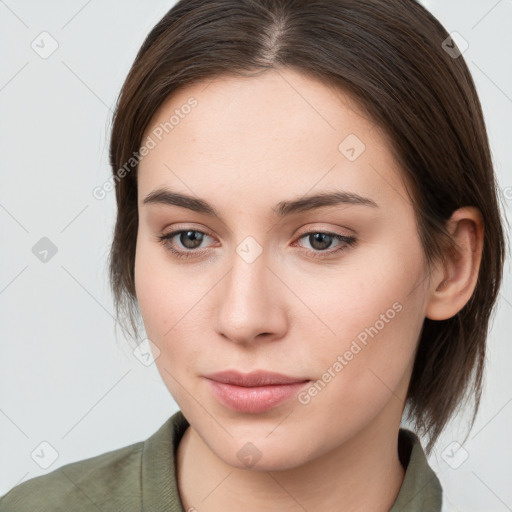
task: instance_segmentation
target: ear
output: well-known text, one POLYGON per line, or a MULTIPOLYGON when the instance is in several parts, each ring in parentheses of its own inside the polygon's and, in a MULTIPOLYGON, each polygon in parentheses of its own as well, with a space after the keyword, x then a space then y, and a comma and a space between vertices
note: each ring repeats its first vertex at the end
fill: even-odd
POLYGON ((431 285, 428 295, 428 301, 425 313, 426 317, 433 320, 442 320, 450 318, 457 314, 471 298, 477 281, 483 249, 484 226, 480 211, 474 207, 464 207, 455 211, 447 223, 447 228, 458 245, 458 250, 446 250, 444 264, 440 264, 432 273, 431 285))

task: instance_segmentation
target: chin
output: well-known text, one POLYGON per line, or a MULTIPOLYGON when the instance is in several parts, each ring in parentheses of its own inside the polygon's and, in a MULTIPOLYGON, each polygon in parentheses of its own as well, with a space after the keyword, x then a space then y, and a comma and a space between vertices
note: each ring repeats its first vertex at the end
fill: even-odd
POLYGON ((304 452, 304 445, 298 439, 296 444, 283 445, 282 441, 278 440, 271 441, 268 439, 260 438, 253 441, 233 439, 228 444, 224 444, 220 446, 209 446, 215 455, 228 465, 241 470, 264 471, 283 471, 295 468, 308 461, 309 454, 304 452))

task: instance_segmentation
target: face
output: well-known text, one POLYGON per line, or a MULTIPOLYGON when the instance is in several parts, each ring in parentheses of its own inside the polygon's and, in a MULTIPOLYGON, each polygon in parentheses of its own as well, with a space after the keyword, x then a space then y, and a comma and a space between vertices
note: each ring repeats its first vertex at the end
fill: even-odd
POLYGON ((268 71, 255 77, 223 77, 182 88, 163 103, 147 127, 143 140, 149 149, 138 167, 139 220, 135 269, 136 293, 148 337, 157 349, 156 364, 165 384, 197 434, 218 458, 233 466, 244 468, 242 453, 250 449, 261 458, 257 467, 276 470, 295 467, 340 447, 363 432, 398 428, 418 338, 425 315, 426 272, 413 209, 386 139, 349 96, 292 70, 268 71), (271 391, 260 391, 260 401, 250 409, 236 410, 216 394, 208 375, 225 370, 278 372, 304 382, 284 389, 293 390, 287 399, 271 403, 271 391), (176 195, 153 194, 153 200, 144 200, 160 188, 176 195))

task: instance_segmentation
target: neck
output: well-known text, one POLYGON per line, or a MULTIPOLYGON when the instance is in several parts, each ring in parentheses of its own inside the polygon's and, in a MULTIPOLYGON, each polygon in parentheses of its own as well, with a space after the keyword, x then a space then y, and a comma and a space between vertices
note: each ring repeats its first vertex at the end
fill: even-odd
POLYGON ((198 510, 210 512, 244 510, 243 512, 315 510, 351 512, 363 510, 370 512, 388 512, 398 495, 405 473, 398 456, 398 436, 399 420, 383 411, 383 415, 335 449, 303 464, 289 469, 276 471, 263 471, 236 468, 227 464, 214 453, 191 426, 186 431, 178 447, 177 458, 178 487, 185 510, 198 510))

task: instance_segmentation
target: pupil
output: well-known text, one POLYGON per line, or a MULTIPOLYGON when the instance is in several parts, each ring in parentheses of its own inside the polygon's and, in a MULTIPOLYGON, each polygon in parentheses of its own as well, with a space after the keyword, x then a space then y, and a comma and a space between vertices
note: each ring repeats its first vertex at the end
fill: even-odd
POLYGON ((328 248, 332 240, 332 235, 327 234, 323 233, 315 233, 317 234, 310 235, 310 242, 312 247, 316 249, 321 250, 328 248))
POLYGON ((203 235, 196 231, 187 231, 180 234, 180 241, 184 247, 191 249, 195 248, 201 244, 202 239, 203 235))

